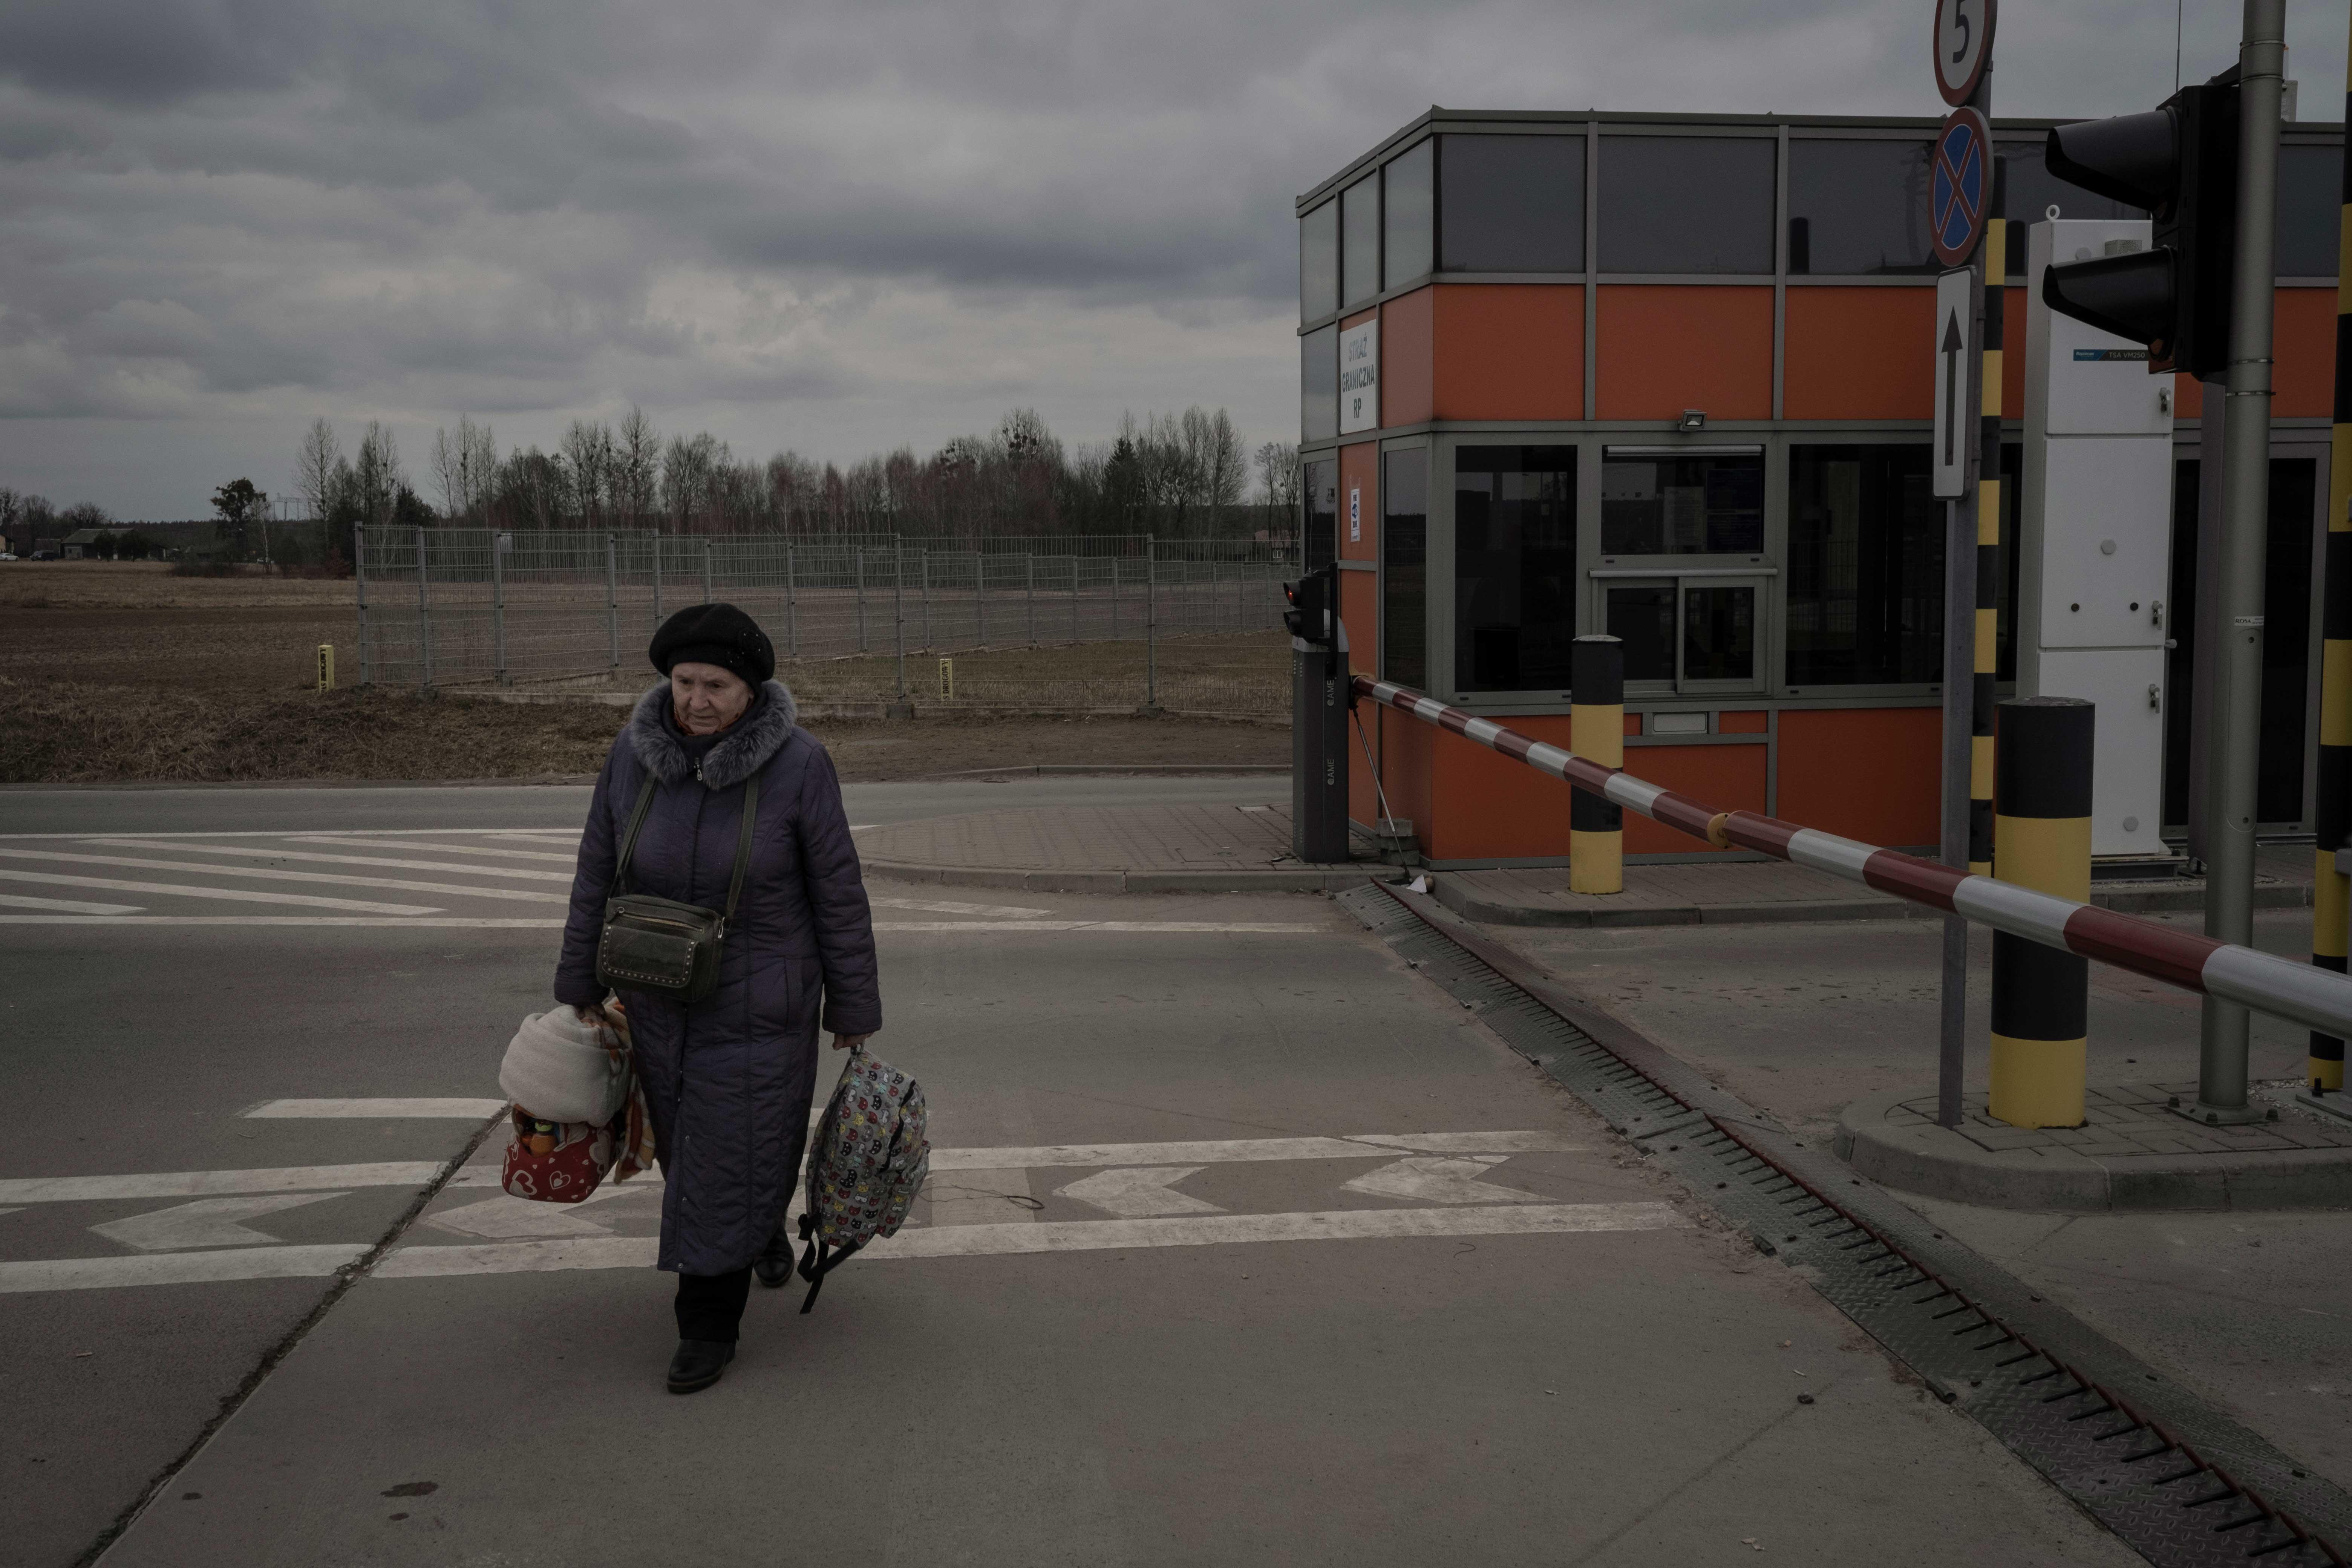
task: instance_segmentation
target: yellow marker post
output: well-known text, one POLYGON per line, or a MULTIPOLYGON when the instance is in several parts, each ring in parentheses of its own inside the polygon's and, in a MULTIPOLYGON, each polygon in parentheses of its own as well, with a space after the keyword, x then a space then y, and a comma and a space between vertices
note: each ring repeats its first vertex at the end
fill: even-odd
POLYGON ((939 695, 941 701, 949 702, 953 700, 952 658, 943 657, 939 659, 939 695))
MULTIPOLYGON (((2080 699, 2037 697, 2002 701, 1997 710, 1994 852, 1997 879, 2080 903, 2089 902, 2095 707, 2080 699)), ((1989 1111, 1993 1118, 2021 1128, 2074 1127, 2084 1124, 2086 1062, 2087 960, 1998 931, 1993 934, 1989 1111)))
POLYGON ((335 686, 334 663, 334 647, 331 644, 322 644, 318 646, 316 657, 317 668, 317 689, 321 692, 332 690, 335 686))
MULTIPOLYGON (((1570 750, 1579 757, 1610 769, 1622 768, 1623 757, 1623 652, 1621 639, 1605 635, 1577 637, 1571 645, 1570 686, 1570 750)), ((1622 892, 1622 808, 1597 795, 1571 786, 1570 807, 1570 891, 1580 893, 1613 894, 1622 892)))

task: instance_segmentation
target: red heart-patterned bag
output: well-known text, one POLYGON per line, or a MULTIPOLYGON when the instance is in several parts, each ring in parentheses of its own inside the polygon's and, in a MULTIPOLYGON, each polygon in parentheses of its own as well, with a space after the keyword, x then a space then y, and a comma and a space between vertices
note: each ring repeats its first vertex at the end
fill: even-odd
POLYGON ((614 1163, 625 1135, 630 1109, 625 1108, 609 1123, 600 1126, 588 1123, 551 1123, 531 1117, 520 1107, 510 1108, 512 1132, 503 1161, 502 1187, 510 1195, 539 1201, 573 1204, 583 1200, 597 1188, 614 1163))

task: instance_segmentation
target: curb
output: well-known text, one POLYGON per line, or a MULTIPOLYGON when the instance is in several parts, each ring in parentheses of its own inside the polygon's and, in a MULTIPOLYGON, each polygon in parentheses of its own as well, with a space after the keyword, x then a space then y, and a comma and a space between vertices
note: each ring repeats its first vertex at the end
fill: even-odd
POLYGON ((2352 1207, 2352 1149, 2245 1152, 2242 1153, 2101 1160, 2062 1149, 1993 1152, 1979 1150, 1937 1126, 1889 1126, 1884 1118, 1892 1106, 1921 1097, 1916 1089, 1881 1093, 1857 1101, 1842 1110, 1832 1149, 1859 1173, 1885 1185, 1925 1196, 2009 1210, 2042 1212, 2127 1212, 2329 1209, 2352 1207))
POLYGON ((866 859, 863 869, 871 876, 922 884, 1062 893, 1169 893, 1318 892, 1343 890, 1376 879, 1386 868, 1364 868, 1172 871, 1113 869, 1063 870, 929 865, 866 859))
MULTIPOLYGON (((1621 909, 1559 909, 1511 904, 1479 897, 1453 877, 1432 876, 1433 893, 1442 904, 1466 918, 1492 925, 1562 928, 1630 928, 1708 924, 1785 923, 1941 919, 1939 911, 1893 898, 1789 900, 1757 904, 1654 906, 1621 909)), ((2202 886, 2171 889, 2100 889, 2094 886, 2091 901, 2098 907, 2130 913, 2191 912, 2203 909, 2202 886)), ((2252 904, 2258 910, 2309 907, 2313 891, 2307 883, 2271 883, 2254 888, 2252 904)))

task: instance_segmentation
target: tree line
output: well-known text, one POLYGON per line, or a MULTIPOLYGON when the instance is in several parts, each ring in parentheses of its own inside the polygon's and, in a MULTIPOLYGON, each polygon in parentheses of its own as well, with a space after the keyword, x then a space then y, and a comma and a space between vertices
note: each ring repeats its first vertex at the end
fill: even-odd
POLYGON ((762 461, 740 458, 709 432, 663 436, 640 408, 614 422, 572 420, 551 451, 517 446, 501 455, 490 426, 462 416, 454 429, 437 427, 425 459, 432 500, 416 492, 390 430, 372 421, 348 457, 330 422, 317 418, 302 437, 293 486, 333 538, 357 522, 428 526, 442 522, 505 530, 643 529, 684 534, 772 531, 810 534, 904 533, 947 536, 1157 532, 1182 538, 1291 532, 1298 498, 1296 447, 1273 441, 1248 451, 1228 412, 1192 406, 1178 414, 1125 415, 1112 441, 1066 446, 1033 409, 1013 409, 988 435, 953 438, 927 458, 907 446, 841 467, 783 450, 762 461))

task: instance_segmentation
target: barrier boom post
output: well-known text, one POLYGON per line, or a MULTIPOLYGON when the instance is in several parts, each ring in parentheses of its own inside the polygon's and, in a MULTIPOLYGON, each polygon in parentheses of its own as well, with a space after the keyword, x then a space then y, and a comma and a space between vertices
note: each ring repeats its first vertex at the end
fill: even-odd
MULTIPOLYGON (((2084 905, 2089 898, 2095 708, 2077 699, 2038 697, 2005 700, 1997 706, 1994 863, 1999 879, 2084 905)), ((2087 961, 2074 954, 1997 931, 1992 939, 1989 1112, 1995 1119, 2022 1129, 2083 1125, 2086 1077, 2087 961)))
MULTIPOLYGON (((1620 638, 1596 634, 1575 638, 1570 650, 1570 742, 1573 752, 1610 769, 1622 768, 1623 751, 1623 649, 1620 638)), ((1617 894, 1622 891, 1622 807, 1582 787, 1570 789, 1570 891, 1593 894, 1617 894)))

